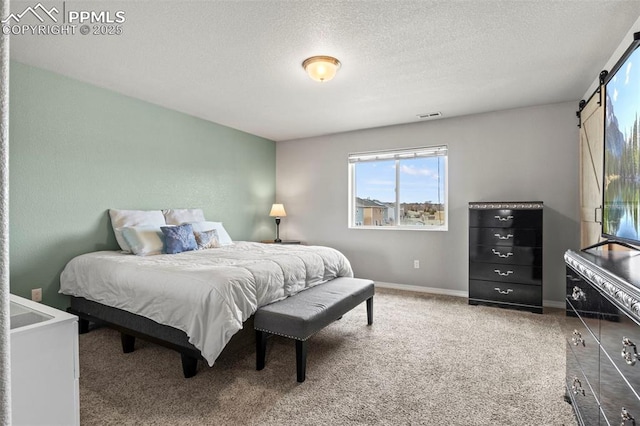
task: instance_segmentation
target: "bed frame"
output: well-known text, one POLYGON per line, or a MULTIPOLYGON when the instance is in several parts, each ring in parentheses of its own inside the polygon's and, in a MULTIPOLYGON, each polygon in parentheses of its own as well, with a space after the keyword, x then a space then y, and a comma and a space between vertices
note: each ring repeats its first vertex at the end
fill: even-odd
MULTIPOLYGON (((83 298, 71 296, 71 305, 66 311, 79 317, 79 334, 90 332, 90 323, 101 325, 117 330, 121 333, 122 348, 124 353, 129 353, 134 351, 136 337, 155 343, 174 350, 180 353, 184 377, 189 378, 195 376, 199 359, 203 359, 201 352, 189 342, 187 334, 183 331, 170 326, 160 324, 148 318, 83 298)), ((238 346, 246 336, 240 333, 236 333, 227 346, 238 346)), ((248 336, 253 336, 253 316, 244 323, 243 329, 249 329, 252 333, 244 333, 248 336)), ((254 340, 245 344, 255 344, 254 340)))

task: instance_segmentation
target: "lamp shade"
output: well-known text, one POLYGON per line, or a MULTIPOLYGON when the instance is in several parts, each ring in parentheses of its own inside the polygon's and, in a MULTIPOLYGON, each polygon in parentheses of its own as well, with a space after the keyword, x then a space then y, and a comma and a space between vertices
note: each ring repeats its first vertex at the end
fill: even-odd
POLYGON ((321 82, 325 82, 333 79, 336 74, 338 69, 341 65, 340 61, 333 57, 327 56, 315 56, 306 59, 302 65, 305 70, 312 79, 321 82))
POLYGON ((283 204, 273 204, 270 212, 270 216, 273 217, 286 217, 286 212, 284 208, 283 204))

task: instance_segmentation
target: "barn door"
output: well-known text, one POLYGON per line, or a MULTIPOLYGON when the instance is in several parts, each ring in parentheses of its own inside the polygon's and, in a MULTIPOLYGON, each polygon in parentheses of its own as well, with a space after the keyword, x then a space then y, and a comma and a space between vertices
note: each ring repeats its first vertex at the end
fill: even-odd
MULTIPOLYGON (((581 217, 581 247, 586 247, 601 241, 602 197, 603 156, 604 146, 604 106, 599 104, 601 94, 595 93, 587 103, 581 112, 580 145, 580 195, 581 217)), ((604 101, 604 92, 601 97, 604 101)))

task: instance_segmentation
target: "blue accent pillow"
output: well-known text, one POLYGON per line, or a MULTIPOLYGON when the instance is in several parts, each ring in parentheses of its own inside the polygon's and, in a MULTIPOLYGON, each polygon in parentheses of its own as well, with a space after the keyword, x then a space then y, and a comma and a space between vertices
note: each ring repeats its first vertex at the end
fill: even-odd
POLYGON ((191 251, 196 249, 197 245, 191 224, 183 224, 185 225, 173 226, 163 226, 161 229, 165 237, 165 253, 170 254, 175 254, 187 251, 191 251))

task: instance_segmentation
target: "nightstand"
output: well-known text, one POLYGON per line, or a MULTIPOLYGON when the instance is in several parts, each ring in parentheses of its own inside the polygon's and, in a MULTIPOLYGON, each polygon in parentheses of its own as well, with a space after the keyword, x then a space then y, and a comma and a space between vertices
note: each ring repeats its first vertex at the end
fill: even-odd
POLYGON ((301 241, 297 240, 283 240, 279 242, 275 242, 274 240, 262 240, 261 243, 268 244, 301 244, 301 241))

